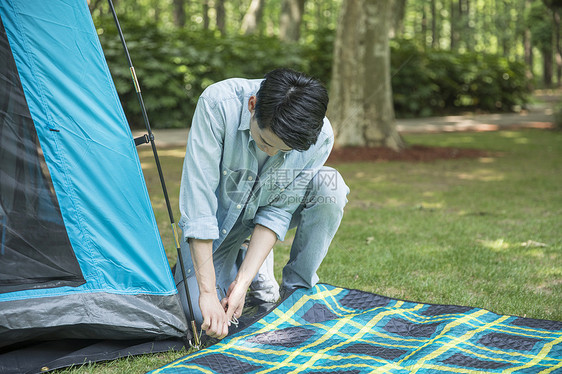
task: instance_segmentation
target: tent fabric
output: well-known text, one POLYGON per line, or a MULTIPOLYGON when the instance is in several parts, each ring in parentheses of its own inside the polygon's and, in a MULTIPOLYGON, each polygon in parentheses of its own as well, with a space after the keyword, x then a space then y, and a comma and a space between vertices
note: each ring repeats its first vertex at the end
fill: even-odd
POLYGON ((2 64, 0 68, 0 114, 1 118, 0 189, 0 349, 31 339, 160 339, 185 337, 187 326, 152 209, 133 138, 110 75, 86 1, 50 0, 1 0, 0 17, 3 28, 0 44, 2 64))
POLYGON ((470 373, 476 372, 499 373, 562 373, 562 322, 542 320, 495 314, 484 309, 451 305, 434 305, 398 300, 362 291, 320 284, 311 289, 298 289, 271 312, 257 322, 212 346, 175 361, 151 373, 295 373, 343 373, 352 374, 376 372, 393 373, 470 373))
POLYGON ((46 165, 40 150, 35 129, 3 25, 0 19, 0 78, 3 84, 0 94, 0 167, 0 218, 2 225, 0 256, 0 292, 10 292, 28 289, 61 286, 65 285, 76 286, 85 283, 81 271, 69 241, 56 197, 53 192, 50 177, 44 172, 46 165), (48 253, 40 248, 50 248, 48 253))

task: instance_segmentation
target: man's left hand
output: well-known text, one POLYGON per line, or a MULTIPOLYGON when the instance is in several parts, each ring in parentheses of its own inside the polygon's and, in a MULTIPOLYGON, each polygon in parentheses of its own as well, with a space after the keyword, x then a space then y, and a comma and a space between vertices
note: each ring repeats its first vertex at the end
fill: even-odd
POLYGON ((242 315, 243 309, 245 303, 245 299, 247 288, 240 284, 236 280, 231 283, 227 292, 226 298, 222 299, 221 302, 226 311, 226 316, 229 322, 229 327, 233 317, 237 318, 242 315))

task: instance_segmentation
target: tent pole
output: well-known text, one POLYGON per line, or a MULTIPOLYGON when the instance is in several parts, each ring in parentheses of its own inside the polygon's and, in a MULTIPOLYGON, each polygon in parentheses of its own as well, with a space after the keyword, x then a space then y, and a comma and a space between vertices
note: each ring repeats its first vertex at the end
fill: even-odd
POLYGON ((162 170, 157 151, 153 135, 144 103, 142 96, 140 87, 125 40, 112 0, 108 0, 109 6, 116 24, 117 28, 127 59, 135 89, 138 98, 147 132, 151 145, 161 184, 164 195, 169 217, 171 222, 172 230, 176 247, 186 295, 190 314, 191 314, 191 326, 194 343, 189 342, 192 346, 198 349, 200 348, 200 339, 198 334, 193 311, 187 279, 183 265, 183 260, 175 222, 162 170))

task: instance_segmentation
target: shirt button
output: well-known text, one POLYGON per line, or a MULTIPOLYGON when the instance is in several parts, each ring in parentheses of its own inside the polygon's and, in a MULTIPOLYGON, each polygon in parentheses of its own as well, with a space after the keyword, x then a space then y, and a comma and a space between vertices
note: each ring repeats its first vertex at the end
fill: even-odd
POLYGON ((224 228, 222 231, 223 234, 226 234, 227 232, 226 228, 225 230, 224 228))
POLYGON ((227 175, 227 171, 225 169, 223 172, 223 175, 227 175))
POLYGON ((251 181, 253 180, 253 177, 252 176, 248 176, 248 180, 251 181))
POLYGON ((242 206, 239 204, 237 205, 237 209, 241 209, 242 206))
POLYGON ((285 190, 285 188, 281 188, 280 191, 280 192, 284 192, 285 190))
POLYGON ((188 268, 187 273, 191 273, 191 269, 189 269, 188 268))

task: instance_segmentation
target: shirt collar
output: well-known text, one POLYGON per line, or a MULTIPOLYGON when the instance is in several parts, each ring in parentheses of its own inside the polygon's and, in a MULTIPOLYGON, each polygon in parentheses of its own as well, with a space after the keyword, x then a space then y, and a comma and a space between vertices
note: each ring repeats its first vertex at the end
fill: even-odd
POLYGON ((250 129, 250 124, 251 114, 248 108, 248 101, 249 97, 245 100, 245 104, 244 107, 242 111, 240 122, 238 129, 239 130, 241 131, 250 129))

